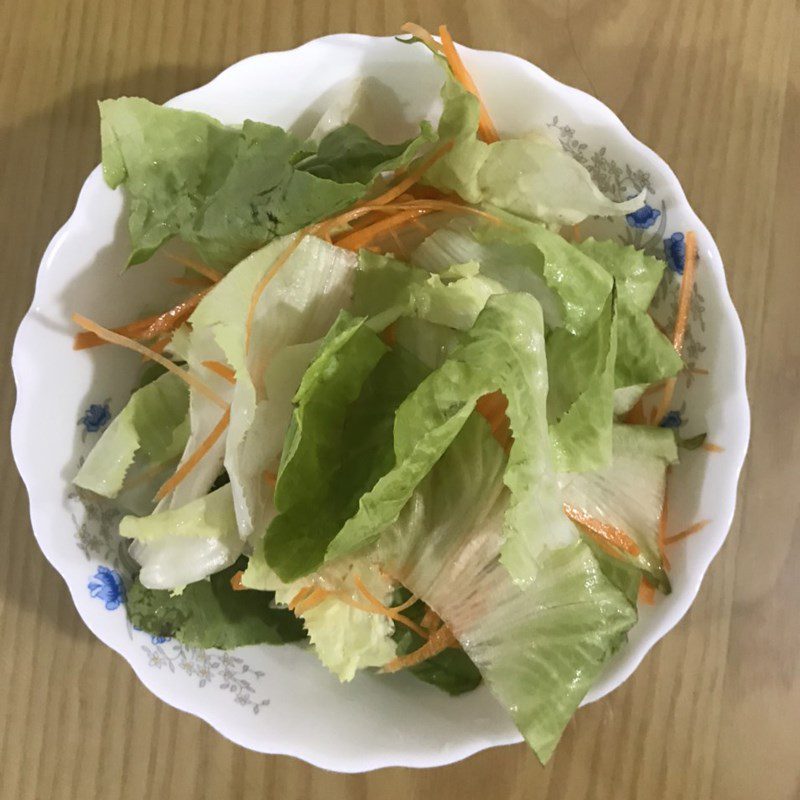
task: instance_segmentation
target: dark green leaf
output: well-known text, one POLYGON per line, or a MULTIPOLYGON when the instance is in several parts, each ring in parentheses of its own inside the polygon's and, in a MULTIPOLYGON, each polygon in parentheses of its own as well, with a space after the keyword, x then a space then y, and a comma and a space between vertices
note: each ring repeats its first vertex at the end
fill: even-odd
POLYGON ((277 644, 301 640, 305 636, 301 622, 291 611, 271 607, 273 593, 248 590, 234 592, 230 582, 233 575, 246 566, 246 559, 240 558, 235 565, 204 580, 186 586, 180 595, 174 596, 168 591, 146 589, 137 579, 127 591, 127 613, 133 626, 153 635, 173 637, 189 647, 230 649, 241 646, 264 643, 277 644))

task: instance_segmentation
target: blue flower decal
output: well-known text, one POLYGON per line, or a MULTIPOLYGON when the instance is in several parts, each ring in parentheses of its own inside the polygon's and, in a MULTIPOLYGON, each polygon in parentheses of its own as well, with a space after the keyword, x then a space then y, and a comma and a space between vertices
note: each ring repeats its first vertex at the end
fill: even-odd
POLYGON ((101 404, 91 404, 85 412, 83 417, 79 419, 78 424, 82 424, 87 432, 96 432, 104 428, 109 422, 111 418, 111 414, 108 402, 101 404))
POLYGON ((644 204, 640 209, 626 215, 627 224, 632 227, 644 229, 653 226, 661 215, 661 211, 653 207, 648 204, 644 204))
POLYGON ((151 641, 153 645, 159 645, 169 641, 171 637, 165 636, 155 635, 151 635, 151 641))
POLYGON ((676 429, 682 425, 682 421, 681 412, 673 410, 668 412, 661 421, 660 427, 676 429))
POLYGON ((664 246, 666 258, 669 267, 678 274, 682 275, 684 270, 686 250, 686 246, 684 234, 680 232, 676 232, 664 240, 664 246))
POLYGON ((116 571, 104 566, 99 566, 96 573, 88 584, 90 595, 105 602, 106 609, 110 611, 118 608, 125 599, 125 588, 120 574, 116 571))

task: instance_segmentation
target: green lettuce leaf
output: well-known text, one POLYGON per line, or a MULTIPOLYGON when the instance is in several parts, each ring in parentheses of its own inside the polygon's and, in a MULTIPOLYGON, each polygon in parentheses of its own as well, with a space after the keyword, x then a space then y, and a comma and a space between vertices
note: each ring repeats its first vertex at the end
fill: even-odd
POLYGON ((614 384, 618 388, 654 383, 676 375, 685 366, 670 341, 656 326, 653 320, 647 312, 641 311, 630 304, 620 302, 618 309, 617 336, 617 352, 614 370, 614 384))
POLYGON ((307 371, 295 398, 296 407, 285 443, 275 491, 275 504, 279 513, 270 524, 262 544, 267 562, 284 581, 289 582, 314 571, 321 563, 329 543, 348 517, 356 511, 359 497, 370 490, 378 479, 391 468, 393 460, 391 433, 396 409, 427 372, 416 360, 398 350, 388 352, 386 347, 361 319, 353 319, 344 311, 325 339, 316 358, 307 371))
POLYGON ((590 515, 622 530, 636 542, 640 551, 636 557, 619 551, 619 559, 647 574, 651 582, 666 593, 671 588, 662 564, 658 544, 659 522, 666 485, 666 470, 668 465, 677 461, 677 447, 671 430, 647 426, 613 425, 613 459, 607 467, 591 472, 565 474, 561 476, 561 495, 564 502, 581 509, 590 515))
MULTIPOLYGON (((324 666, 344 682, 352 680, 359 669, 383 666, 395 656, 396 646, 393 638, 394 624, 388 617, 362 610, 342 601, 337 595, 331 595, 302 614, 303 622, 314 651, 324 666)), ((301 589, 320 585, 351 597, 356 602, 365 602, 354 581, 357 576, 372 594, 386 605, 391 599, 393 582, 381 572, 377 565, 362 559, 335 569, 328 568, 299 580, 288 583, 283 582, 265 561, 262 549, 256 549, 242 577, 242 585, 255 589, 274 592, 275 603, 287 605, 301 589)))
POLYGON ((129 515, 121 520, 119 532, 122 537, 132 539, 131 555, 142 566, 138 578, 147 588, 173 590, 202 579, 232 564, 242 552, 243 543, 238 534, 230 483, 184 505, 140 517, 129 515))
MULTIPOLYGON (((276 126, 246 120, 241 127, 225 126, 205 114, 158 106, 138 97, 100 102, 103 173, 109 187, 124 186, 130 202, 129 225, 132 247, 129 264, 141 263, 174 235, 193 246, 205 261, 227 268, 274 238, 284 235, 353 204, 364 192, 367 184, 356 180, 344 182, 313 174, 324 171, 322 161, 311 162, 311 171, 296 166, 310 155, 307 145, 276 126)), ((331 132, 324 140, 329 173, 338 178, 370 177, 384 166, 410 159, 431 136, 427 132, 400 151, 375 144, 366 155, 367 142, 350 128, 343 133, 331 132), (369 160, 360 171, 355 161, 361 155, 369 160), (382 155, 389 156, 383 165, 377 159, 382 155)))
POLYGON ((233 591, 230 578, 244 566, 244 558, 207 579, 187 585, 179 595, 163 590, 150 590, 137 579, 127 591, 126 608, 132 625, 154 636, 175 638, 188 647, 229 649, 254 644, 279 644, 302 640, 304 636, 302 624, 291 611, 271 607, 271 594, 248 591, 233 591))
POLYGON ((369 317, 381 316, 381 320, 387 320, 392 316, 411 316, 437 324, 460 330, 470 329, 490 296, 505 291, 502 285, 481 275, 477 264, 473 262, 453 266, 447 271, 437 274, 433 274, 392 258, 362 250, 359 255, 359 268, 356 274, 353 306, 355 313, 369 317), (391 310, 395 313, 387 314, 391 310))
POLYGON ((137 455, 146 466, 162 464, 177 458, 183 450, 189 434, 188 417, 189 395, 186 384, 174 375, 165 374, 136 391, 123 409, 112 422, 90 452, 74 479, 75 485, 109 498, 116 497, 123 487, 127 473, 137 455))
POLYGON ((478 115, 478 100, 455 79, 447 68, 442 93, 444 107, 438 130, 440 141, 455 140, 454 147, 425 173, 426 181, 442 191, 455 192, 469 202, 492 204, 525 218, 566 225, 578 224, 591 215, 616 216, 632 212, 641 207, 644 199, 642 195, 617 203, 604 196, 594 183, 588 171, 557 144, 543 137, 535 135, 488 144, 477 139, 478 115))
POLYGON ((614 370, 616 355, 616 316, 613 298, 609 297, 604 311, 592 327, 579 337, 562 328, 552 332, 547 341, 547 357, 549 388, 547 401, 551 440, 557 469, 564 472, 594 470, 606 465, 611 461, 612 447, 612 427, 614 411, 614 370))
POLYGON ((503 454, 486 427, 473 418, 418 487, 396 521, 381 535, 376 552, 386 569, 439 614, 455 634, 497 698, 508 709, 517 726, 542 761, 547 761, 568 721, 612 653, 619 647, 636 618, 636 610, 606 578, 586 545, 579 541, 544 551, 535 579, 523 582, 515 581, 499 556, 504 540, 504 517, 508 498, 502 484, 503 454))
POLYGON ((396 144, 384 144, 374 139, 356 124, 346 124, 327 133, 320 141, 316 152, 296 164, 298 169, 319 177, 339 183, 356 183, 367 184, 380 172, 394 170, 410 162, 426 144, 434 140, 435 136, 424 122, 421 136, 396 144))
POLYGON ((552 476, 545 407, 547 381, 541 308, 534 298, 520 294, 493 295, 471 330, 465 334, 464 343, 401 404, 394 423, 394 466, 359 501, 357 514, 347 520, 328 548, 326 559, 342 557, 371 545, 396 518, 420 482, 446 450, 472 414, 479 397, 498 390, 508 397, 508 415, 515 438, 504 479, 512 494, 506 519, 507 539, 502 556, 517 579, 525 580, 535 575, 540 551, 553 542, 563 544, 575 539, 575 529, 566 521, 556 497, 557 489, 552 476))

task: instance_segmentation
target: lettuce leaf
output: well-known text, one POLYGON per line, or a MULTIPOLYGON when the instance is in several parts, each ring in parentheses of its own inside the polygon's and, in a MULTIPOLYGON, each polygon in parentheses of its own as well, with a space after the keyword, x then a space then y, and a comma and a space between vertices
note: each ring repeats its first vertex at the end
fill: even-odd
POLYGON ((296 407, 285 443, 275 491, 275 504, 279 513, 270 524, 262 545, 267 562, 284 581, 289 582, 312 572, 321 564, 329 543, 348 517, 356 511, 358 501, 392 465, 391 431, 396 409, 426 373, 424 367, 400 351, 387 352, 387 348, 359 317, 355 319, 343 312, 325 339, 317 357, 306 372, 295 399, 296 407))
POLYGON ((635 609, 604 576, 585 543, 578 541, 544 550, 535 579, 523 582, 515 581, 498 555, 503 547, 507 494, 502 485, 503 454, 485 426, 473 417, 413 494, 396 521, 381 535, 376 552, 386 569, 439 614, 449 626, 542 762, 548 759, 570 717, 612 653, 619 647, 636 618, 635 609))
POLYGON ((177 458, 185 446, 189 433, 188 418, 189 394, 185 383, 172 374, 165 374, 136 391, 123 409, 111 423, 90 452, 74 479, 75 485, 109 498, 116 497, 123 487, 127 473, 138 454, 145 466, 163 464, 177 458))
MULTIPOLYGON (((435 656, 406 669, 420 680, 455 696, 474 690, 482 681, 480 672, 463 649, 457 648, 448 648, 435 656)), ((394 638, 397 644, 397 655, 403 655, 416 651, 426 642, 417 633, 402 624, 395 625, 394 638)), ((419 625, 428 607, 422 601, 418 601, 402 613, 407 617, 419 625)), ((395 592, 392 605, 398 605, 408 600, 412 596, 408 590, 401 588, 395 592)))
POLYGON ((231 486, 228 484, 179 508, 171 508, 142 517, 125 516, 120 523, 120 536, 132 539, 131 555, 142 567, 138 578, 147 588, 173 590, 202 579, 232 564, 242 552, 243 543, 239 537, 234 513, 231 486))
POLYGON ((560 477, 562 500, 626 532, 637 544, 640 550, 636 557, 620 552, 619 559, 646 573, 651 581, 665 592, 669 591, 669 581, 661 563, 658 544, 658 528, 666 484, 666 470, 668 465, 677 461, 677 448, 671 430, 647 426, 615 425, 613 429, 613 459, 609 465, 593 472, 565 474, 560 477))
POLYGON ((550 468, 550 452, 545 409, 547 381, 541 308, 534 298, 519 293, 492 296, 470 332, 465 334, 464 343, 401 404, 394 423, 394 467, 360 498, 357 513, 347 520, 328 548, 326 559, 333 560, 370 546, 397 517, 419 483, 447 449, 472 414, 479 397, 500 389, 508 398, 508 414, 515 437, 504 479, 512 494, 506 518, 507 539, 502 556, 518 580, 526 580, 535 575, 540 552, 550 543, 564 544, 575 539, 575 528, 567 522, 557 501, 557 490, 550 468))
POLYGON ((103 174, 110 187, 124 186, 130 202, 129 225, 132 247, 129 264, 141 263, 174 235, 193 246, 205 261, 227 268, 268 242, 353 204, 365 191, 367 184, 353 178, 369 178, 385 167, 412 158, 430 137, 429 131, 399 149, 373 142, 350 125, 343 133, 331 132, 319 143, 324 153, 306 168, 297 168, 315 149, 276 126, 246 120, 241 127, 225 126, 205 114, 158 106, 138 97, 100 102, 103 174), (332 174, 335 180, 314 173, 332 174))
POLYGON ((473 262, 453 266, 445 272, 433 274, 392 258, 362 250, 359 255, 359 267, 355 279, 353 308, 355 313, 370 317, 381 315, 381 320, 388 320, 392 316, 411 316, 437 324, 460 330, 470 329, 490 296, 505 291, 502 285, 481 275, 477 264, 473 262))
POLYGON ((287 245, 287 239, 277 240, 251 255, 228 273, 200 303, 191 318, 192 326, 210 330, 237 376, 231 410, 231 424, 226 436, 224 462, 231 479, 241 538, 262 533, 274 512, 271 487, 263 480, 264 470, 277 471, 281 451, 292 413, 292 400, 304 371, 317 352, 319 342, 342 308, 349 304, 356 261, 355 255, 314 237, 306 237, 266 287, 255 309, 251 332, 251 346, 246 353, 246 322, 248 306, 255 287, 287 245))
POLYGON ((492 204, 525 218, 565 225, 579 224, 589 215, 616 216, 632 212, 641 207, 644 201, 643 195, 618 203, 604 196, 594 183, 588 171, 557 144, 543 137, 536 135, 487 144, 477 139, 478 115, 478 100, 458 83, 447 68, 442 94, 444 107, 438 130, 441 141, 455 140, 454 147, 425 173, 425 181, 444 192, 455 192, 469 202, 492 204))
POLYGON ((420 136, 397 144, 384 144, 373 138, 357 125, 348 123, 328 132, 320 141, 316 152, 296 164, 298 169, 319 177, 339 183, 360 183, 366 185, 380 172, 398 169, 413 160, 427 143, 435 140, 435 135, 424 122, 420 136))
POLYGON ((260 592, 233 591, 230 578, 244 566, 244 558, 206 580, 189 584, 179 595, 163 590, 148 589, 138 578, 127 590, 126 609, 132 625, 156 637, 173 637, 188 647, 229 649, 252 644, 279 644, 302 640, 304 636, 302 624, 290 611, 271 607, 272 595, 260 592))
POLYGON ((610 463, 612 451, 612 427, 614 411, 614 370, 616 358, 616 304, 610 296, 603 312, 594 325, 581 336, 572 335, 564 328, 552 331, 546 343, 549 389, 547 401, 551 440, 557 470, 566 472, 598 469, 610 463))

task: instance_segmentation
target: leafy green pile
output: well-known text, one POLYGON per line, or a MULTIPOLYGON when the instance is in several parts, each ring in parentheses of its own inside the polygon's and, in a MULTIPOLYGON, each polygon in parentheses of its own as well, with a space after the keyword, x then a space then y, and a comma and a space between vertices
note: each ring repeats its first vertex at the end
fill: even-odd
POLYGON ((665 430, 625 424, 620 414, 647 386, 678 374, 682 361, 647 313, 663 272, 662 262, 614 241, 569 241, 557 229, 595 215, 620 215, 640 207, 641 197, 618 203, 603 196, 580 163, 537 135, 488 143, 478 137, 479 102, 445 69, 441 120, 408 141, 384 145, 344 118, 316 143, 259 121, 228 127, 205 115, 127 98, 101 103, 104 175, 111 187, 123 186, 129 201, 130 263, 144 261, 174 236, 192 247, 201 260, 224 273, 170 340, 167 353, 195 378, 189 389, 174 372, 148 375, 84 462, 75 483, 135 509, 120 525, 141 568, 127 594, 127 611, 135 627, 194 646, 226 648, 307 640, 325 666, 345 681, 367 668, 408 666, 413 675, 456 696, 485 681, 542 760, 548 759, 573 712, 637 618, 637 597, 642 580, 669 592, 658 536, 667 467, 678 458, 673 435, 665 430), (400 236, 363 238, 369 218, 332 219, 364 198, 378 196, 386 173, 407 170, 439 203, 436 216, 413 196, 372 214, 400 236), (180 464, 192 466, 164 500, 140 507, 144 489, 151 492, 180 464), (462 646, 435 650, 434 617, 462 646), (321 219, 333 220, 325 236, 290 236, 321 219), (369 247, 353 253, 338 236, 354 228, 369 247), (422 232, 398 223, 418 213, 433 223, 422 232), (411 662, 419 648, 431 648, 431 657, 411 662))

